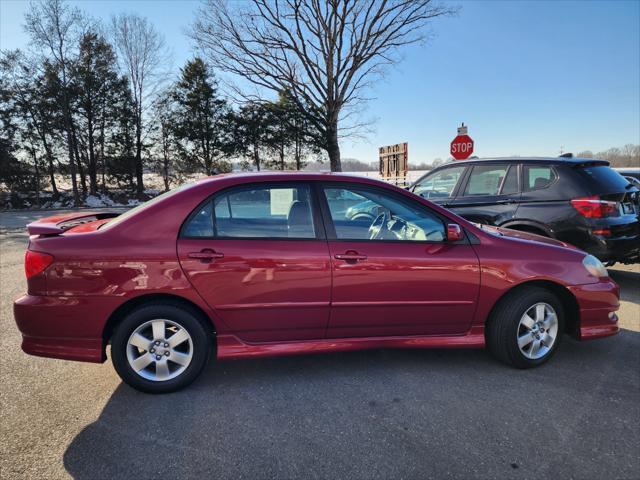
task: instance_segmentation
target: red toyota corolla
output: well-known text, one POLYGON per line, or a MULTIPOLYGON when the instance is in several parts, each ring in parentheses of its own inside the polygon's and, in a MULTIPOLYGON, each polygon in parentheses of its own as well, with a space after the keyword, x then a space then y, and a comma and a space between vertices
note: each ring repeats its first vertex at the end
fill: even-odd
POLYGON ((213 351, 219 360, 239 358, 388 347, 488 347, 497 358, 520 369, 539 365, 551 358, 565 332, 584 340, 616 334, 619 290, 599 260, 569 245, 531 234, 477 226, 409 192, 375 180, 334 174, 264 174, 217 176, 179 187, 121 215, 76 213, 44 219, 27 226, 31 235, 25 261, 29 292, 14 302, 15 319, 23 336, 22 350, 35 355, 94 362, 106 361, 106 345, 110 343, 113 365, 124 381, 145 392, 167 392, 186 386, 199 375, 213 351))

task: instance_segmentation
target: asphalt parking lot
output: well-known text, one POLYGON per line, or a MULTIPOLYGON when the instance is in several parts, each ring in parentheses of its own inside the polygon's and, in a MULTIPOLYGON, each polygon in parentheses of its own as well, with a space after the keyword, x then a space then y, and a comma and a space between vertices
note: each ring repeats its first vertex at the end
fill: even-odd
POLYGON ((4 478, 72 478, 85 479, 120 478, 158 479, 189 478, 582 478, 640 478, 640 266, 612 268, 611 274, 622 288, 621 335, 584 344, 565 337, 556 357, 542 368, 526 371, 513 370, 498 363, 481 350, 383 350, 228 362, 211 365, 197 382, 182 392, 160 396, 142 394, 121 383, 109 361, 101 366, 26 356, 20 349, 20 336, 12 318, 12 300, 24 290, 23 255, 27 239, 22 225, 43 213, 1 213, 0 218, 0 352, 0 476, 4 478))

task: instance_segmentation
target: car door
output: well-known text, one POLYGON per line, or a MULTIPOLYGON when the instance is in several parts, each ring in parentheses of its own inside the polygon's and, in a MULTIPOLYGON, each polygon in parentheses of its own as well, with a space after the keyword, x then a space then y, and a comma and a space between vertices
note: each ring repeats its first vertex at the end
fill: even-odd
POLYGON ((518 208, 521 195, 521 190, 519 185, 518 164, 494 163, 477 163, 471 167, 470 171, 460 186, 457 196, 448 206, 452 211, 470 221, 490 225, 501 225, 514 217, 518 208))
POLYGON ((181 264, 193 286, 233 333, 246 342, 264 342, 323 338, 328 323, 331 288, 331 278, 328 248, 321 221, 314 211, 314 202, 309 184, 288 182, 284 183, 263 183, 233 187, 219 192, 196 209, 185 223, 178 240, 178 253, 181 264))
POLYGON ((451 165, 437 170, 426 175, 415 183, 410 190, 414 193, 442 206, 448 206, 453 200, 457 192, 457 187, 464 175, 466 166, 462 165, 451 165))
POLYGON ((446 241, 446 220, 427 207, 401 194, 383 188, 359 184, 330 183, 322 184, 320 196, 329 244, 333 273, 332 303, 331 314, 327 336, 331 338, 370 336, 461 334, 468 330, 474 313, 479 289, 479 261, 471 245, 467 241, 451 242, 446 241), (354 202, 374 204, 377 216, 374 220, 349 215, 349 206, 335 199, 355 198, 354 202))

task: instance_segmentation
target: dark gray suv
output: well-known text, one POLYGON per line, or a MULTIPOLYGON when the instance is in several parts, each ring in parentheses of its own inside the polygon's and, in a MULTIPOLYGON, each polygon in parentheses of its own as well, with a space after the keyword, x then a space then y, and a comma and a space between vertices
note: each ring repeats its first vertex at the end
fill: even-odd
POLYGON ((639 190, 621 175, 609 167, 608 161, 576 158, 520 158, 516 157, 457 161, 443 165, 431 171, 409 187, 410 191, 452 210, 470 221, 529 232, 557 239, 574 245, 594 255, 604 262, 636 263, 640 261, 639 190))

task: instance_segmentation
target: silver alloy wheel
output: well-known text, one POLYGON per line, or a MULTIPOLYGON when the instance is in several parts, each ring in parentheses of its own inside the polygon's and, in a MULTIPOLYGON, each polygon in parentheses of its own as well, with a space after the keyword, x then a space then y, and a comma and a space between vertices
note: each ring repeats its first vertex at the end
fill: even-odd
POLYGON ((552 306, 546 303, 541 302, 533 305, 528 309, 524 313, 520 320, 517 332, 517 340, 518 346, 523 355, 530 359, 539 359, 545 356, 552 348, 558 336, 558 318, 556 313, 552 306))
POLYGON ((136 373, 145 379, 158 382, 172 379, 184 372, 191 362, 193 354, 193 341, 188 331, 178 323, 168 319, 155 319, 146 322, 136 328, 129 338, 127 345, 127 358, 130 366, 136 373))

